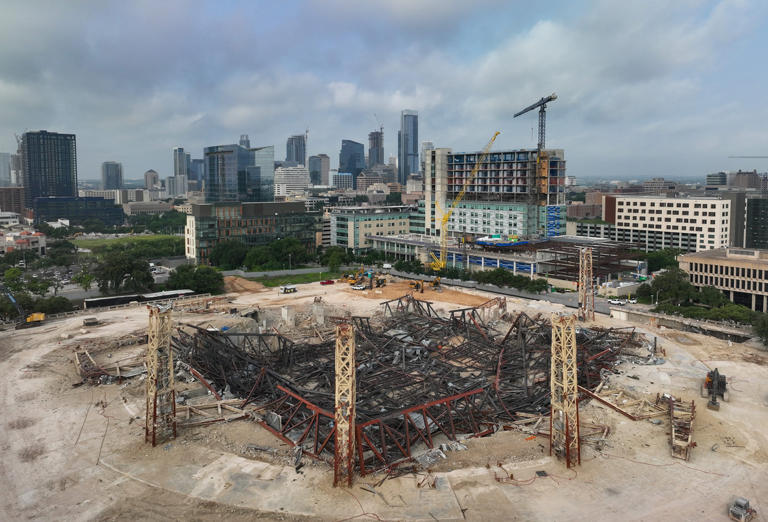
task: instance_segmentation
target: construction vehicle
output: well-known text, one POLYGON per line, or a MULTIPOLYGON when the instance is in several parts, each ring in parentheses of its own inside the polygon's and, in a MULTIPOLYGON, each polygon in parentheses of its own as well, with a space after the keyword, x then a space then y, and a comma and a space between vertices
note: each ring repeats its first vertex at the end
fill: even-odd
POLYGON ((482 164, 487 157, 492 146, 500 132, 497 130, 484 148, 482 152, 478 157, 474 166, 464 183, 461 190, 443 214, 441 220, 440 245, 440 255, 439 259, 432 251, 430 254, 433 260, 429 265, 434 271, 438 272, 446 267, 447 239, 447 233, 448 223, 454 210, 464 197, 469 187, 474 181, 482 164))
POLYGON ((415 290, 415 291, 423 293, 424 288, 423 287, 423 282, 419 281, 409 281, 409 286, 415 290))
POLYGON ((441 282, 441 278, 440 277, 436 277, 434 280, 430 281, 430 285, 434 288, 436 288, 440 287, 441 282))
POLYGON ((742 522, 749 522, 756 516, 757 512, 755 509, 750 507, 750 504, 748 499, 741 497, 736 497, 729 507, 728 512, 729 518, 732 520, 742 522))
POLYGON ((716 368, 708 372, 704 380, 701 385, 701 394, 702 398, 710 397, 706 407, 712 410, 719 410, 720 404, 718 401, 718 395, 725 402, 729 402, 729 396, 727 388, 726 376, 719 373, 719 370, 716 368))
POLYGON ((11 303, 13 304, 18 314, 17 319, 16 329, 22 329, 41 325, 45 318, 45 314, 40 312, 34 312, 28 315, 26 313, 20 303, 16 300, 11 291, 4 286, 0 285, 0 292, 6 295, 11 303))
POLYGON ((376 280, 376 287, 378 288, 386 286, 387 281, 386 278, 382 277, 377 277, 376 280))

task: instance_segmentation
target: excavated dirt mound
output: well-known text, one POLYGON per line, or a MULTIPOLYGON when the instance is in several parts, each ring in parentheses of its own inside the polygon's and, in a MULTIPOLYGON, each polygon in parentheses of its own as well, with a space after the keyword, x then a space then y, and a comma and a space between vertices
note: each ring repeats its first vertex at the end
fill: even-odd
POLYGON ((266 287, 260 283, 236 276, 225 276, 224 279, 225 291, 228 293, 234 293, 257 292, 265 290, 266 287))
POLYGON ((427 283, 423 293, 414 291, 405 280, 398 282, 388 283, 385 287, 364 291, 358 291, 347 288, 348 292, 370 299, 375 299, 380 301, 397 298, 412 292, 417 299, 421 300, 450 303, 458 305, 473 306, 477 306, 488 301, 488 297, 484 296, 479 296, 445 288, 443 288, 439 291, 434 289, 427 283))

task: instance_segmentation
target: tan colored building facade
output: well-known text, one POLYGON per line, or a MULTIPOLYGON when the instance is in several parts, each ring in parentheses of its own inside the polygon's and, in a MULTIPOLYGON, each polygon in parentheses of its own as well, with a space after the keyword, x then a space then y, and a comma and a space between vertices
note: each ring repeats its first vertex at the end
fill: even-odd
POLYGON ((372 242, 365 236, 387 236, 409 233, 409 216, 415 209, 409 206, 382 206, 378 207, 338 207, 330 209, 330 244, 350 249, 357 253, 362 250, 366 250, 372 247, 372 242))
POLYGON ((691 283, 698 288, 707 287, 713 287, 724 292, 732 302, 750 307, 752 310, 764 312, 768 311, 768 250, 761 250, 737 248, 723 248, 719 249, 686 254, 678 257, 680 268, 689 274, 691 283))

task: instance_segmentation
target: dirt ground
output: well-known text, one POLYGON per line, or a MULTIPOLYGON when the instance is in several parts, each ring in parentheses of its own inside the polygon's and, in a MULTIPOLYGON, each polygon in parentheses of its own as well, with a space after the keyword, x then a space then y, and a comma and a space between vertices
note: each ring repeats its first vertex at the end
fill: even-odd
MULTIPOLYGON (((593 401, 581 405, 580 418, 585 434, 592 425, 609 428, 604 442, 582 444, 582 466, 570 471, 549 456, 547 439, 518 431, 501 431, 490 437, 467 440, 465 451, 451 451, 425 474, 387 480, 372 494, 360 486, 377 484, 382 476, 359 477, 351 490, 330 488, 332 470, 322 462, 307 462, 302 474, 293 472, 291 448, 257 424, 247 420, 181 430, 176 441, 153 448, 144 443, 144 379, 137 377, 118 383, 95 386, 81 384, 73 363, 73 352, 87 348, 99 364, 110 364, 141 352, 144 343, 113 347, 113 341, 143 334, 147 321, 147 308, 137 307, 98 313, 99 326, 83 328, 81 316, 49 322, 37 328, 0 333, 0 402, 4 416, 0 423, 0 509, 4 520, 244 520, 256 518, 278 520, 373 518, 396 520, 468 519, 473 520, 605 520, 619 517, 631 520, 687 519, 725 520, 725 507, 733 495, 746 496, 767 521, 768 512, 768 355, 754 343, 734 344, 701 335, 660 328, 637 327, 642 332, 655 337, 665 353, 663 364, 645 365, 625 361, 609 379, 609 385, 652 400, 661 392, 696 401, 693 455, 688 463, 670 457, 669 422, 632 421, 593 401), (728 377, 732 398, 717 411, 707 410, 698 387, 707 369, 716 367, 728 377), (240 459, 221 488, 228 493, 211 497, 209 485, 196 486, 189 478, 212 468, 217 458, 240 459), (237 469, 248 464, 276 471, 285 481, 256 480, 256 490, 239 489, 248 476, 237 469), (193 484, 185 491, 182 478, 193 484)), ((219 311, 174 313, 176 322, 204 325, 226 325, 237 319, 224 310, 255 307, 279 313, 282 306, 306 312, 318 296, 330 309, 371 316, 382 311, 381 302, 411 291, 404 281, 371 291, 354 291, 347 285, 300 284, 297 294, 285 295, 244 279, 226 278, 231 301, 219 311)), ((495 296, 478 291, 427 290, 418 298, 434 302, 440 310, 480 304, 495 296)), ((507 298, 508 310, 521 310, 533 316, 563 309, 546 302, 507 298)), ((600 315, 597 325, 623 327, 629 324, 600 315)), ((196 383, 184 383, 182 389, 200 389, 196 383)))

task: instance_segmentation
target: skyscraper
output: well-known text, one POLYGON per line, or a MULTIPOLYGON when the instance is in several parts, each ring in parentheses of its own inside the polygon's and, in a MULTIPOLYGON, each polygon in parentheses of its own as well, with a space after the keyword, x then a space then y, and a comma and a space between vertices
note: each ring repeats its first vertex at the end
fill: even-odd
POLYGON ((293 162, 299 165, 306 165, 306 135, 302 134, 303 135, 295 135, 288 138, 286 146, 286 162, 293 162))
POLYGON ((204 160, 200 159, 191 159, 189 171, 188 176, 189 181, 200 182, 203 178, 204 164, 204 160))
POLYGON ((241 134, 239 142, 239 146, 250 149, 250 144, 249 135, 247 134, 241 134))
POLYGON ((270 202, 274 201, 275 170, 274 166, 275 150, 273 146, 251 148, 253 155, 253 166, 248 169, 250 181, 258 186, 258 190, 253 190, 246 201, 270 202))
POLYGON ((309 157, 309 164, 310 180, 313 185, 322 185, 327 186, 329 183, 330 159, 328 155, 324 154, 320 154, 309 157))
POLYGON ((372 167, 379 164, 384 164, 383 130, 370 132, 368 136, 369 140, 368 167, 372 167))
POLYGON ((403 110, 401 113, 401 126, 398 136, 398 183, 405 185, 410 174, 418 172, 419 168, 419 152, 418 129, 418 112, 413 110, 403 110))
POLYGON ((188 156, 185 152, 183 147, 177 147, 173 149, 174 171, 174 176, 188 176, 188 156))
POLYGON ((6 153, 0 152, 0 187, 6 187, 11 186, 11 153, 6 153))
POLYGON ((22 173, 26 208, 32 208, 36 197, 60 196, 77 197, 77 167, 76 138, 74 134, 61 134, 42 130, 33 132, 27 132, 23 134, 20 145, 22 173))
POLYGON ((353 188, 357 188, 354 180, 365 167, 364 144, 349 140, 342 140, 342 144, 339 159, 339 166, 338 171, 341 173, 348 173, 352 174, 353 182, 353 188))
POLYGON ((221 201, 274 201, 274 146, 252 148, 248 149, 238 144, 208 147, 204 148, 204 191, 206 203, 221 201))
POLYGON ((146 189, 152 189, 158 186, 160 182, 159 178, 159 174, 154 170, 150 169, 144 173, 144 181, 146 189))
POLYGON ((123 168, 121 163, 112 161, 102 162, 101 169, 101 174, 102 190, 108 190, 121 189, 123 185, 123 168))

